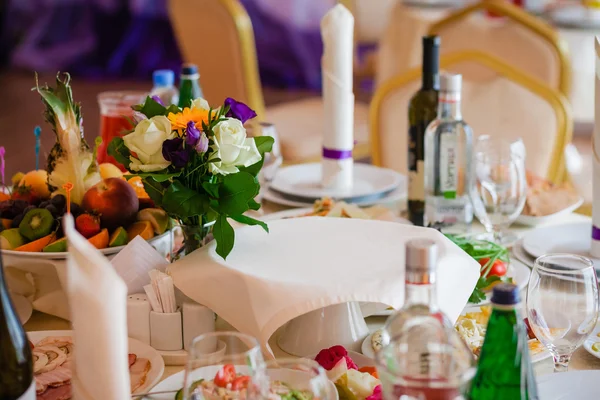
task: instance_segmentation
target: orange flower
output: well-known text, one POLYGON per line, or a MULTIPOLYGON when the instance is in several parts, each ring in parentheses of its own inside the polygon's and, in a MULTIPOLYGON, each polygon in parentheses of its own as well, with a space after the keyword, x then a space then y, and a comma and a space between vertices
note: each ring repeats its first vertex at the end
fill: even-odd
POLYGON ((195 125, 198 129, 202 129, 202 122, 207 123, 209 111, 207 110, 196 108, 191 109, 186 107, 182 112, 176 114, 172 113, 169 113, 168 118, 171 123, 172 130, 176 130, 180 132, 187 127, 188 122, 193 121, 195 125))

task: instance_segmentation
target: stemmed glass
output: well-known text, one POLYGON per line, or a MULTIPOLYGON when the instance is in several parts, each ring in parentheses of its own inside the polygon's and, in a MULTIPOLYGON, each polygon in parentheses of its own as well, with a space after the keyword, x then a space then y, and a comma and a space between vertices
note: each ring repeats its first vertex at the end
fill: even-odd
POLYGON ((278 395, 282 398, 287 398, 291 390, 296 392, 300 392, 302 398, 325 400, 335 400, 337 397, 337 392, 335 386, 328 378, 324 369, 315 360, 305 359, 284 358, 270 361, 266 363, 271 392, 278 395))
POLYGON ((474 164, 474 181, 470 195, 475 214, 483 225, 488 233, 496 243, 505 244, 513 242, 516 238, 506 234, 505 230, 513 223, 520 214, 525 204, 527 187, 525 164, 525 151, 523 143, 520 139, 516 141, 510 141, 500 138, 493 138, 489 136, 483 136, 478 139, 475 147, 474 164))
POLYGON ((269 383, 266 373, 266 364, 263 358, 259 342, 253 337, 239 332, 211 332, 197 337, 193 340, 189 352, 185 370, 184 385, 182 389, 183 395, 183 400, 198 400, 211 399, 217 397, 217 392, 226 391, 219 384, 218 380, 231 381, 234 377, 239 379, 230 383, 231 389, 245 391, 243 398, 250 400, 264 399, 269 391, 269 383))
POLYGON ((539 257, 535 262, 528 286, 527 297, 527 314, 530 326, 536 336, 540 341, 553 355, 555 364, 554 371, 559 372, 567 371, 569 361, 574 351, 581 345, 594 329, 598 318, 598 284, 595 270, 591 261, 584 257, 568 254, 550 254, 539 257))

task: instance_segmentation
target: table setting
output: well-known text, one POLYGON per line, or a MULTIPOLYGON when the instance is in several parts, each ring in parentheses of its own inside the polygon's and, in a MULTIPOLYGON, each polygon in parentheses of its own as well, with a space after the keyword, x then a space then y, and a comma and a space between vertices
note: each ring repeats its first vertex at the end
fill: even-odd
MULTIPOLYGON (((0 367, 0 381, 24 399, 226 399, 373 400, 404 398, 480 399, 494 354, 500 354, 521 384, 529 387, 531 399, 594 398, 590 387, 600 375, 600 336, 597 270, 600 266, 599 206, 595 205, 593 219, 573 213, 583 202, 567 183, 555 183, 529 173, 524 142, 474 133, 460 115, 460 76, 442 75, 437 119, 412 130, 412 140, 425 140, 424 155, 409 148, 415 168, 406 176, 387 168, 353 161, 352 16, 343 5, 335 5, 323 19, 323 99, 327 118, 321 162, 288 165, 280 158, 275 127, 261 120, 248 105, 230 98, 214 106, 198 95, 177 104, 166 104, 158 96, 145 96, 130 105, 129 130, 99 147, 84 147, 80 105, 73 100, 70 75, 58 75, 55 87, 35 85, 57 137, 54 165, 46 171, 41 193, 24 177, 6 183, 2 156, 1 237, 0 332, 16 329, 8 342, 16 372, 6 380, 0 367), (448 130, 440 134, 437 162, 431 162, 431 138, 445 122, 448 130), (117 171, 95 161, 111 156, 117 171)), ((424 58, 424 72, 438 75, 434 57, 424 58)), ((435 55, 440 40, 425 38, 424 42, 435 55)), ((593 187, 599 190, 600 170, 596 164, 593 187)), ((515 382, 507 382, 497 390, 510 390, 515 382)))

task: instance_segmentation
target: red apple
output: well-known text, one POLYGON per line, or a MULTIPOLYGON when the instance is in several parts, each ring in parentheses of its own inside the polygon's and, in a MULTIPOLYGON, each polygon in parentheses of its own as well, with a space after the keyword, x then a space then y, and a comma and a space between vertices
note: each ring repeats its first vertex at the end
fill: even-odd
POLYGON ((109 178, 100 182, 88 190, 84 195, 82 203, 82 207, 88 212, 100 215, 101 226, 112 230, 120 226, 127 226, 134 221, 139 208, 139 200, 134 190, 125 180, 118 178, 109 178))

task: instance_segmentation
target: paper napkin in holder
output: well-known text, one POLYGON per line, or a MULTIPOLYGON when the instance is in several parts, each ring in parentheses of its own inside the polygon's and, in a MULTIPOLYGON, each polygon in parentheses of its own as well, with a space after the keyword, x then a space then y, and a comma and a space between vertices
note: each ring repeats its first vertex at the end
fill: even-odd
POLYGON ((98 400, 119 400, 131 398, 128 356, 128 343, 126 313, 126 303, 127 287, 108 260, 100 252, 75 230, 72 215, 64 215, 63 222, 65 231, 69 244, 69 253, 67 261, 67 294, 69 298, 73 328, 75 369, 72 377, 73 399, 98 400))
POLYGON ((322 186, 328 188, 342 191, 351 189, 353 184, 353 163, 352 152, 354 145, 353 129, 354 125, 353 65, 354 45, 353 41, 354 25, 354 18, 349 10, 339 3, 331 9, 323 18, 321 22, 321 31, 324 48, 322 60, 322 78, 324 111, 325 119, 324 124, 322 170, 322 186))
POLYGON ((592 138, 593 160, 593 189, 592 212, 592 220, 591 245, 590 252, 593 257, 600 258, 600 41, 598 35, 595 38, 595 72, 595 113, 594 130, 592 138))

